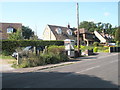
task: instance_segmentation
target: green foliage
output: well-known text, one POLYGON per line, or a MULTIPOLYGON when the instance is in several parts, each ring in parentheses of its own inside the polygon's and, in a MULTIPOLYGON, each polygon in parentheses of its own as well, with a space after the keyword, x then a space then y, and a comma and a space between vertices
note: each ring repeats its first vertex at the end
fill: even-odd
POLYGON ((0 54, 0 59, 15 59, 11 56, 7 56, 3 54, 1 56, 0 54))
POLYGON ((109 49, 107 49, 102 52, 109 52, 109 49))
POLYGON ((64 41, 49 41, 35 40, 2 40, 4 41, 0 41, 1 44, 2 42, 2 52, 3 52, 7 55, 8 55, 12 54, 15 50, 16 49, 19 47, 33 46, 44 46, 57 45, 64 45, 64 41))
POLYGON ((115 35, 115 39, 116 41, 120 41, 120 25, 119 28, 116 30, 115 35))
POLYGON ((34 36, 34 33, 31 28, 24 26, 22 26, 22 34, 25 40, 26 39, 31 39, 29 38, 34 36))
POLYGON ((120 46, 120 41, 116 41, 116 46, 120 46))
POLYGON ((94 47, 93 52, 98 52, 98 47, 94 47))
POLYGON ((99 46, 99 42, 94 42, 93 45, 94 47, 99 46))
POLYGON ((20 68, 33 67, 37 66, 49 64, 53 64, 66 61, 68 60, 68 58, 64 53, 64 46, 60 46, 52 45, 48 47, 48 52, 44 53, 45 54, 41 53, 39 54, 41 55, 35 55, 34 53, 30 52, 28 54, 26 58, 26 56, 22 56, 21 60, 22 62, 21 61, 20 65, 13 64, 13 67, 18 68, 20 68))
POLYGON ((94 22, 83 21, 82 23, 81 21, 79 28, 84 28, 91 32, 92 32, 97 28, 94 22))
POLYGON ((63 52, 65 49, 65 47, 63 46, 59 46, 53 45, 48 47, 48 52, 55 54, 59 54, 63 52))
POLYGON ((98 52, 109 52, 109 47, 98 47, 98 52))
POLYGON ((96 30, 99 32, 102 32, 104 29, 105 26, 105 33, 110 34, 108 35, 113 35, 114 37, 115 33, 115 32, 117 28, 116 26, 114 29, 110 23, 104 23, 100 22, 96 23, 92 22, 84 21, 82 23, 81 21, 79 28, 84 28, 91 32, 95 32, 93 31, 96 30))
MULTIPOLYGON (((33 67, 37 66, 49 64, 55 64, 56 63, 68 61, 68 57, 63 53, 61 52, 63 51, 56 50, 60 53, 55 53, 51 51, 50 51, 47 53, 42 54, 38 55, 33 54, 35 53, 30 53, 29 52, 28 57, 22 57, 22 60, 20 61, 22 61, 20 65, 13 64, 13 67, 18 68, 20 68, 33 67)), ((51 46, 49 46, 53 48, 52 49, 56 48, 57 46, 51 46)), ((62 47, 60 46, 58 46, 59 48, 56 49, 63 48, 63 45, 62 47)))
POLYGON ((22 35, 22 31, 21 30, 17 30, 15 33, 9 34, 8 40, 22 40, 23 39, 22 35))

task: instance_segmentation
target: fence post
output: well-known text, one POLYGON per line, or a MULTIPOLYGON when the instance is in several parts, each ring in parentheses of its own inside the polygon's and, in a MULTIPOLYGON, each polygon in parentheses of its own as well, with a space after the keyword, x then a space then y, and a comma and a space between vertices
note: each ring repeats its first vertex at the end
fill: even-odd
POLYGON ((111 53, 111 47, 109 47, 109 53, 111 53))

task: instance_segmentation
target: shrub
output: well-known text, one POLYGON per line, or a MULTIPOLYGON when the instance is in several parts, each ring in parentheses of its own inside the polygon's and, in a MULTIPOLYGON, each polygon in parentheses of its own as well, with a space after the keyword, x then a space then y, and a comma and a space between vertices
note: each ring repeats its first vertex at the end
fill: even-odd
MULTIPOLYGON (((29 67, 33 67, 41 65, 50 64, 52 64, 66 61, 68 60, 68 58, 63 52, 62 50, 60 53, 56 53, 50 52, 38 55, 35 55, 35 54, 31 52, 32 53, 29 52, 27 56, 29 57, 24 57, 23 55, 21 61, 23 61, 19 64, 21 65, 18 65, 18 66, 14 64, 13 66, 16 67, 16 66, 22 68, 29 67)), ((61 48, 60 45, 59 47, 61 48)))
POLYGON ((104 52, 109 52, 109 49, 105 49, 107 50, 104 50, 104 52))
POLYGON ((8 56, 12 53, 5 50, 3 50, 1 54, 5 56, 8 56))
POLYGON ((55 54, 59 54, 65 50, 65 47, 63 46, 59 46, 53 45, 48 47, 48 52, 51 53, 55 54))
POLYGON ((94 42, 93 45, 94 46, 96 47, 99 46, 99 42, 94 42))
POLYGON ((45 54, 41 55, 42 60, 45 61, 45 64, 52 64, 60 62, 59 61, 58 57, 60 56, 50 53, 47 54, 45 54))
POLYGON ((94 47, 93 51, 96 52, 98 52, 98 47, 94 47))
POLYGON ((116 41, 116 46, 120 46, 120 41, 116 41))

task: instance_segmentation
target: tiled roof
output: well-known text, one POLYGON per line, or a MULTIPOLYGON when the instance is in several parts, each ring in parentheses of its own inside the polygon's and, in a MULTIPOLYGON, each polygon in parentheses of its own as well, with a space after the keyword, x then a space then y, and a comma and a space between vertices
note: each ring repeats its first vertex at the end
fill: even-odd
POLYGON ((71 28, 60 26, 52 25, 48 25, 51 30, 55 36, 57 40, 61 40, 70 39, 75 40, 74 30, 76 30, 76 28, 71 28), (57 28, 60 28, 62 30, 62 34, 58 34, 56 31, 57 28), (69 35, 67 32, 67 30, 69 30, 70 29, 73 33, 73 35, 69 35))

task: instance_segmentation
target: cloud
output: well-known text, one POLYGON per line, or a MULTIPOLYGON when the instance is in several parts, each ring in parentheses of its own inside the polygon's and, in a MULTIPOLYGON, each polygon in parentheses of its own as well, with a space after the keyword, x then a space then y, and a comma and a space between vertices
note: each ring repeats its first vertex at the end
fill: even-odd
POLYGON ((91 18, 86 21, 92 22, 96 22, 96 20, 92 18, 91 18))
POLYGON ((108 12, 104 12, 104 16, 109 16, 111 14, 108 12))

